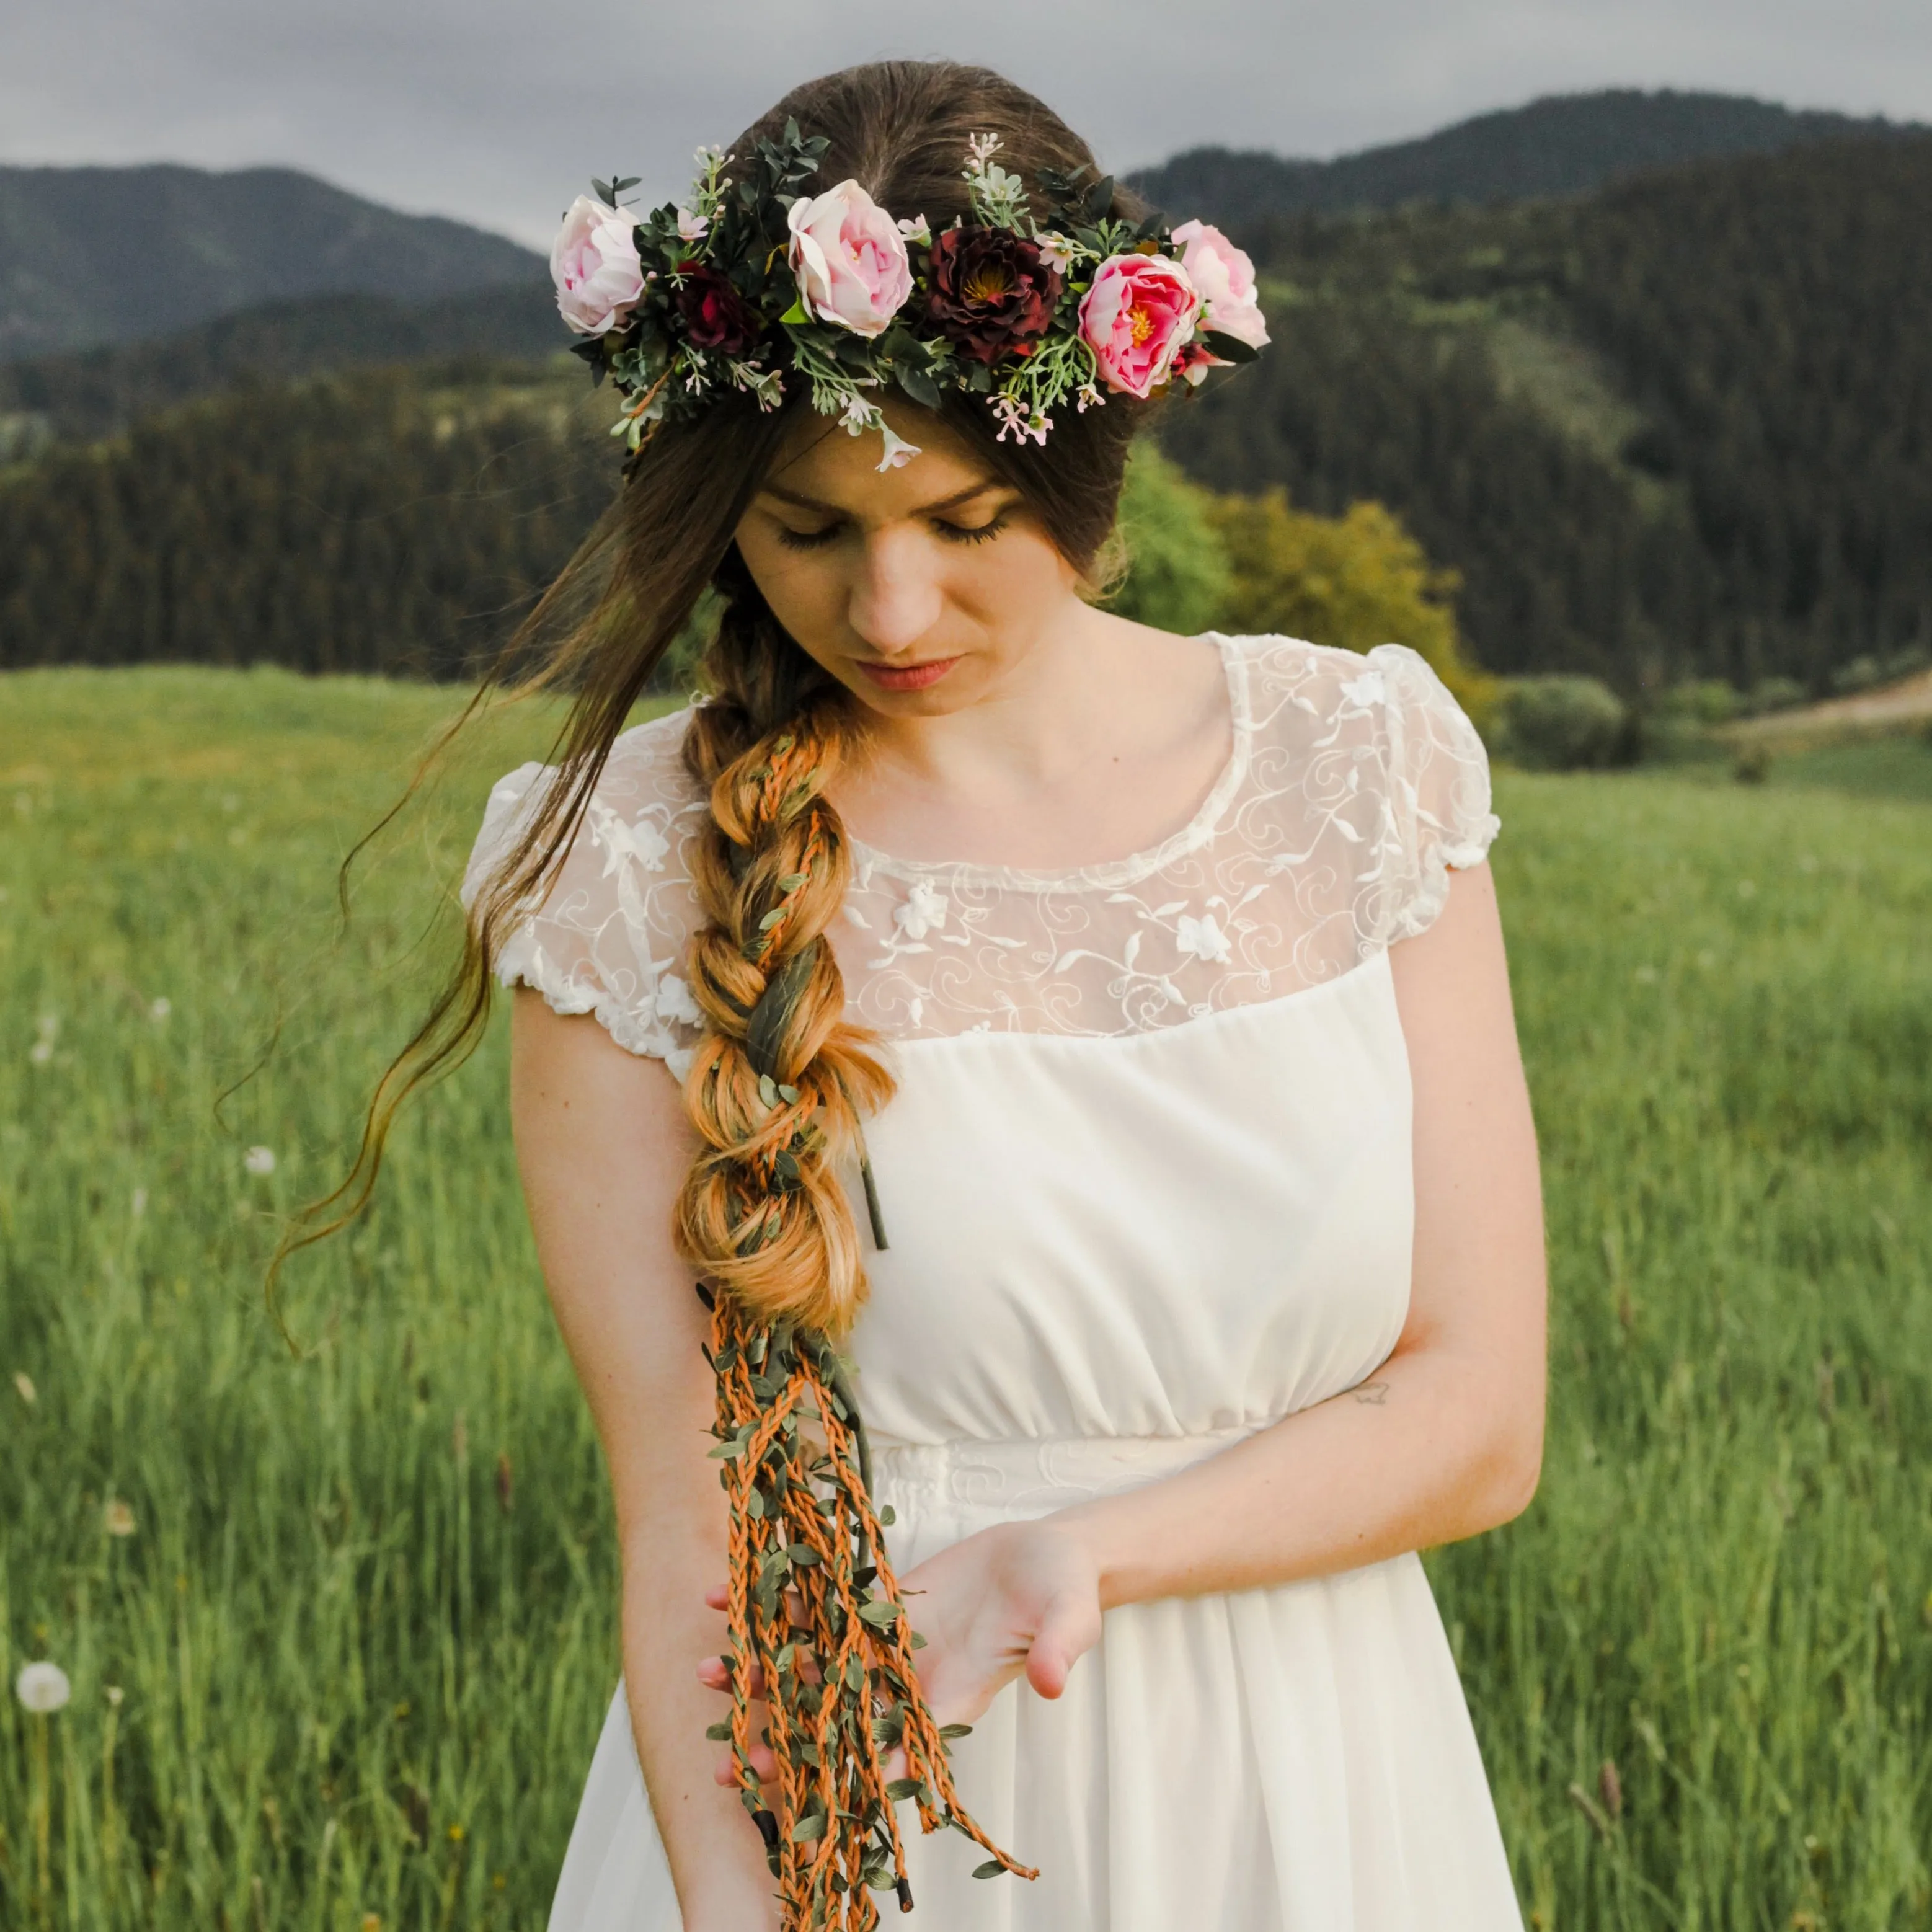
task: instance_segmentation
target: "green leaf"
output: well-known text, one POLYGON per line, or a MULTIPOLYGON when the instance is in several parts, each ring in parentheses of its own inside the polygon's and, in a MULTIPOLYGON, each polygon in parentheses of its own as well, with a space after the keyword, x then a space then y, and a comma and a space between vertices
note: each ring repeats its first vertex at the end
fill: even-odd
POLYGON ((916 368, 908 363, 896 364, 893 374, 899 387, 910 398, 928 409, 938 410, 941 405, 941 393, 938 386, 925 369, 916 368))
POLYGON ((943 1739, 951 1740, 970 1736, 973 1728, 970 1725, 962 1724, 950 1724, 940 1726, 939 1734, 943 1739))
POLYGON ((896 1522, 896 1512, 892 1505, 887 1504, 881 1507, 878 1513, 878 1520, 882 1527, 891 1527, 896 1522))
POLYGON ((1089 222, 1097 220, 1106 214, 1112 200, 1115 186, 1114 178, 1108 175, 1095 182, 1085 196, 1082 211, 1089 222))
POLYGON ((708 1740, 722 1742, 730 1742, 731 1738, 731 1725, 730 1720, 724 1720, 708 1726, 704 1734, 708 1740))
POLYGON ((801 1543, 793 1543, 783 1553, 794 1566, 805 1568, 818 1565, 821 1560, 818 1552, 809 1546, 801 1543))
POLYGON ((797 325, 808 324, 816 320, 806 307, 802 296, 794 298, 791 306, 779 317, 782 323, 797 325))
POLYGON ((924 1780, 918 1778, 908 1777, 892 1780, 886 1786, 886 1792, 888 1798, 896 1802, 919 1796, 925 1792, 924 1780))
POLYGON ((764 915, 759 922, 758 928, 761 932, 769 931, 785 916, 785 908, 780 907, 773 909, 764 915))
POLYGON ((974 1869, 971 1876, 976 1879, 986 1879, 998 1876, 1007 1869, 999 1860, 994 1859, 985 1862, 974 1869))
POLYGON ((824 1835, 827 1820, 823 1814, 817 1814, 801 1818, 794 1826, 789 1835, 792 1843, 799 1844, 810 1842, 820 1838, 824 1835))
POLYGON ((902 1613, 899 1606, 889 1600, 874 1598, 860 1605, 858 1613, 862 1620, 875 1628, 884 1629, 895 1622, 902 1613))
POLYGON ((1210 353, 1230 363, 1249 363, 1258 359, 1259 352, 1256 348, 1231 336, 1210 330, 1204 330, 1197 338, 1210 353))

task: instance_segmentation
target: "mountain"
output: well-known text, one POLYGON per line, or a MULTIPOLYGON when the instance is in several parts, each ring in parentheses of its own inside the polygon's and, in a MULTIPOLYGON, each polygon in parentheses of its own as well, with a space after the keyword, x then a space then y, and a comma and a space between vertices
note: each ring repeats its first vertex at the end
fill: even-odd
POLYGON ((1909 138, 1838 142, 1644 174, 1582 198, 1483 208, 1420 205, 1373 216, 1276 218, 1256 232, 1274 343, 1254 368, 1208 388, 1166 424, 1166 447, 1202 481, 1247 490, 1282 484, 1306 508, 1328 512, 1373 497, 1397 512, 1434 557, 1460 572, 1462 629, 1482 664, 1498 671, 1590 670, 1635 694, 1692 672, 1748 685, 1789 676, 1819 692, 1861 656, 1902 668, 1932 644, 1932 254, 1924 244, 1932 196, 1932 132, 1909 138))
POLYGON ((328 371, 461 355, 533 361, 556 353, 566 344, 549 278, 518 282, 411 304, 373 294, 334 294, 269 304, 220 316, 176 335, 0 364, 0 463, 49 443, 116 436, 158 410, 240 384, 285 384, 328 371))
POLYGON ((508 239, 443 218, 407 214, 379 206, 292 169, 262 167, 221 173, 171 164, 131 167, 0 167, 0 361, 170 334, 219 315, 265 303, 323 294, 364 293, 417 302, 477 288, 529 281, 545 272, 542 257, 508 239))
POLYGON ((1796 110, 1750 98, 1708 93, 1622 89, 1539 98, 1522 106, 1480 115, 1418 140, 1378 146, 1327 161, 1286 158, 1274 153, 1207 147, 1190 151, 1130 178, 1157 206, 1198 215, 1239 232, 1270 215, 1394 208, 1414 200, 1480 202, 1578 194, 1639 171, 1708 158, 1780 152, 1796 146, 1840 138, 1879 138, 1916 132, 1912 125, 1816 110, 1796 110))

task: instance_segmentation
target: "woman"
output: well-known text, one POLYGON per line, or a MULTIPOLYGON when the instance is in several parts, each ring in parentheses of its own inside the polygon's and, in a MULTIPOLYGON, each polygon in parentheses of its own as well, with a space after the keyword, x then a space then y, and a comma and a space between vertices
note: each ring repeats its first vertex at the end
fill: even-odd
POLYGON ((550 1922, 561 1932, 752 1932, 780 1921, 730 1748, 705 1738, 727 1712, 722 1587, 731 1558, 693 1262, 728 1285, 737 1255, 715 1189, 784 1094, 820 1096, 771 1222, 777 1260, 754 1292, 844 1331, 931 1715, 974 1726, 951 1757, 963 1804, 1038 1877, 974 1880, 982 1852, 953 1832, 911 1838, 909 1892, 934 1928, 1036 1932, 1494 1932, 1520 1920, 1468 1714, 1417 1551, 1507 1521, 1534 1491, 1543 1414, 1543 1248, 1536 1158, 1486 850, 1495 829, 1480 742, 1423 660, 1394 644, 1362 657, 1280 638, 1173 637, 1096 605, 1124 459, 1146 398, 1260 332, 1236 253, 1214 237, 1174 320, 1158 306, 1181 232, 1137 243, 1144 212, 1091 176, 1088 150, 1033 98, 980 69, 892 62, 801 88, 708 169, 675 229, 694 244, 725 208, 733 158, 762 153, 788 203, 797 310, 887 352, 890 318, 917 300, 961 385, 929 400, 861 383, 832 422, 758 363, 738 300, 694 258, 674 283, 679 339, 746 358, 736 392, 684 400, 624 353, 629 217, 562 272, 567 312, 638 398, 632 475, 598 554, 613 573, 558 672, 578 694, 561 770, 525 766, 495 789, 466 883, 474 958, 515 986, 512 1103, 520 1166, 546 1282, 608 1452, 623 1562, 623 1680, 594 1762, 550 1922), (1044 184, 1124 248, 1108 260, 1152 293, 1082 298, 1090 392, 1050 409, 1010 386, 1058 351, 1047 328, 1079 258, 1047 235, 946 282, 932 240, 1044 184), (624 730, 625 713, 707 582, 724 598, 699 706, 624 730), (782 976, 790 1000, 773 1088, 746 1017, 782 976), (905 284, 882 210, 931 258, 905 284))

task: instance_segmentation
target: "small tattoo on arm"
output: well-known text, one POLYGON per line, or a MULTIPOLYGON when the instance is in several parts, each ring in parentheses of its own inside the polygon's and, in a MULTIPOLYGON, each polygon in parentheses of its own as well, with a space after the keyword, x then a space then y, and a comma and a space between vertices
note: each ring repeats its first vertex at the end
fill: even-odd
POLYGON ((1354 1399, 1359 1402, 1382 1406, 1385 1403, 1390 1385, 1385 1382, 1376 1381, 1358 1385, 1353 1391, 1354 1399))

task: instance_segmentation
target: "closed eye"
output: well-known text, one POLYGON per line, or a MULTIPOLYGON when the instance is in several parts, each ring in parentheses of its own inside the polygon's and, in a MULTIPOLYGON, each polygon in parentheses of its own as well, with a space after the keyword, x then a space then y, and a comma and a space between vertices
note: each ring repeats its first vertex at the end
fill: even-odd
MULTIPOLYGON (((1006 528, 1010 522, 1010 509, 1003 509, 988 521, 979 526, 963 526, 934 518, 932 528, 944 542, 965 544, 976 544, 992 540, 1006 528)), ((844 526, 844 519, 837 520, 816 530, 801 531, 779 523, 776 529, 781 546, 801 552, 824 548, 838 537, 844 526)))

